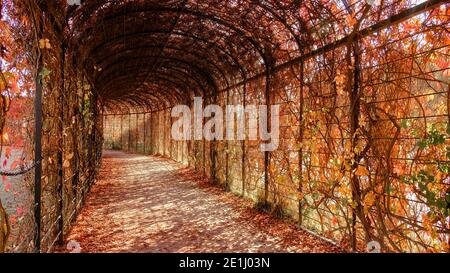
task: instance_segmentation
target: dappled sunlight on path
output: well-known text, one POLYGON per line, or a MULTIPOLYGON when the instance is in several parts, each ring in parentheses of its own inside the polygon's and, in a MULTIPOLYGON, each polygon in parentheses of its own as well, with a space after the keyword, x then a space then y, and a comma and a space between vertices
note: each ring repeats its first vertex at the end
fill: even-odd
POLYGON ((295 226, 266 214, 257 212, 250 207, 250 203, 205 182, 178 163, 161 157, 145 156, 114 151, 105 151, 103 165, 96 183, 88 195, 85 205, 67 239, 79 242, 83 252, 338 252, 335 247, 303 231, 295 229, 295 226))

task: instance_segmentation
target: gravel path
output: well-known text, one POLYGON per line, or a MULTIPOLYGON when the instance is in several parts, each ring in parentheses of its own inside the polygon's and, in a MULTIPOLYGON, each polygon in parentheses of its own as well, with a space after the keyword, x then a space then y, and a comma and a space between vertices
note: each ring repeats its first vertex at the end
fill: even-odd
POLYGON ((96 183, 87 197, 85 204, 66 241, 74 240, 79 242, 82 252, 339 252, 335 247, 303 231, 296 229, 294 225, 275 218, 265 213, 260 213, 251 208, 250 202, 246 201, 209 184, 178 163, 159 157, 145 156, 114 151, 105 151, 103 165, 96 183))

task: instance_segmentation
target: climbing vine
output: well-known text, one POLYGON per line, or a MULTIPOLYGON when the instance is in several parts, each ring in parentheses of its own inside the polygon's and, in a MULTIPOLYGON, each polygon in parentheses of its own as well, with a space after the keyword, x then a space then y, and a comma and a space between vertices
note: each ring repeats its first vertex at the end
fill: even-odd
MULTIPOLYGON (((105 147, 168 156, 188 165, 215 183, 254 201, 258 208, 297 221, 300 227, 329 238, 348 250, 365 251, 368 243, 377 241, 385 252, 448 252, 450 223, 449 132, 450 115, 449 4, 444 1, 367 1, 363 0, 311 1, 85 1, 79 6, 67 1, 0 0, 0 120, 2 172, 0 203, 0 251, 52 251, 57 243, 62 243, 81 206, 99 165, 104 133, 105 147), (273 152, 260 152, 258 140, 208 141, 204 140, 176 141, 171 138, 171 107, 181 103, 193 108, 193 96, 202 96, 205 102, 221 105, 280 105, 280 146, 273 152), (36 144, 35 124, 42 125, 42 142, 36 144), (34 110, 33 103, 42 88, 43 101, 34 110), (42 169, 42 177, 30 177, 34 168, 42 169), (35 150, 42 151, 42 158, 33 158, 35 150), (9 175, 23 173, 18 182, 9 175), (42 193, 40 200, 32 200, 35 192, 42 193), (11 198, 19 192, 25 194, 24 198, 11 198), (42 116, 32 113, 42 107, 42 116), (20 181, 26 181, 19 190, 20 181)), ((260 118, 246 116, 247 124, 260 118)))
POLYGON ((38 1, 2 1, 4 5, 2 10, 7 16, 2 19, 2 74, 8 77, 6 82, 2 81, 2 96, 11 106, 2 113, 1 119, 6 125, 2 131, 3 139, 8 139, 8 143, 2 142, 2 171, 4 195, 0 197, 9 199, 8 206, 9 216, 1 219, 9 219, 12 229, 1 229, 7 231, 0 245, 8 251, 18 252, 38 250, 42 252, 52 251, 58 242, 63 242, 64 235, 69 229, 92 182, 99 163, 101 142, 101 131, 99 115, 100 103, 93 94, 91 86, 85 76, 75 67, 71 66, 67 38, 70 33, 65 10, 56 10, 52 4, 38 1), (42 117, 35 116, 34 107, 35 93, 40 84, 42 88, 42 117), (37 146, 34 134, 34 127, 38 122, 42 122, 42 142, 37 146), (41 188, 36 188, 36 178, 31 175, 35 168, 42 168, 41 188), (40 191, 40 209, 36 210, 34 196, 35 191, 40 191), (40 235, 36 240, 36 214, 40 219, 40 235), (33 151, 38 148, 42 150, 42 158, 34 158, 33 151))

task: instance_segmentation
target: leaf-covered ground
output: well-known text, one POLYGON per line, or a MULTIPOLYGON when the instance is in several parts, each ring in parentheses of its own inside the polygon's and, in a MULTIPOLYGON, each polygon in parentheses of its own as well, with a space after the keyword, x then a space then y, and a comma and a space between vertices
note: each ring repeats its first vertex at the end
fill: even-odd
POLYGON ((79 244, 82 252, 339 252, 338 248, 297 228, 293 225, 267 214, 258 212, 251 207, 251 203, 211 185, 189 170, 177 163, 164 158, 144 156, 114 151, 108 151, 104 153, 103 165, 96 183, 87 197, 85 205, 66 241, 76 240, 79 244))

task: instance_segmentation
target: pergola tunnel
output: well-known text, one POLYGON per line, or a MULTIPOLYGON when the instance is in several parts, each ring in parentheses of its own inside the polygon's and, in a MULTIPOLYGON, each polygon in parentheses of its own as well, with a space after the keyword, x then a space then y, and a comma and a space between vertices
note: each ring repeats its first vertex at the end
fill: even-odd
MULTIPOLYGON (((71 231, 80 232, 88 221, 81 208, 99 208, 94 197, 113 200, 118 187, 128 190, 143 187, 139 198, 156 200, 167 184, 167 202, 189 201, 173 194, 178 186, 216 203, 186 179, 176 180, 180 174, 172 168, 185 168, 210 184, 237 195, 256 209, 294 223, 304 236, 312 236, 323 244, 324 238, 345 251, 365 252, 374 245, 384 252, 450 252, 450 145, 450 59, 449 2, 442 0, 399 0, 263 1, 231 0, 66 1, 0 0, 1 24, 9 31, 1 34, 1 144, 0 225, 0 252, 50 252, 67 243, 71 231), (212 131, 220 133, 210 140, 203 134, 209 122, 218 115, 205 112, 208 106, 223 110, 212 131), (181 116, 173 113, 178 106, 190 113, 183 125, 185 139, 174 137, 174 125, 180 124, 181 116), (261 127, 273 132, 270 139, 264 138, 261 127), (158 173, 158 165, 170 169, 167 173, 158 173), (278 144, 272 149, 262 149, 270 142, 278 144), (265 110, 248 113, 251 106, 265 110), (245 110, 228 113, 229 108, 245 110), (258 138, 249 137, 256 131, 258 138), (75 221, 81 210, 81 220, 75 221)), ((227 250, 272 251, 268 249, 237 246, 227 250)), ((220 251, 212 244, 203 248, 185 248, 191 250, 220 251)), ((248 239, 249 243, 268 244, 266 240, 248 239)), ((162 250, 156 241, 148 250, 162 250)), ((212 214, 222 212, 209 203, 212 214)), ((244 228, 242 234, 252 235, 251 228, 244 228)), ((190 199, 193 208, 201 208, 195 200, 190 199)), ((223 214, 226 219, 234 219, 235 214, 223 214)), ((139 251, 145 251, 146 244, 138 244, 139 251)), ((214 217, 207 215, 205 221, 215 222, 214 217)), ((271 250, 286 251, 277 245, 271 250)))

